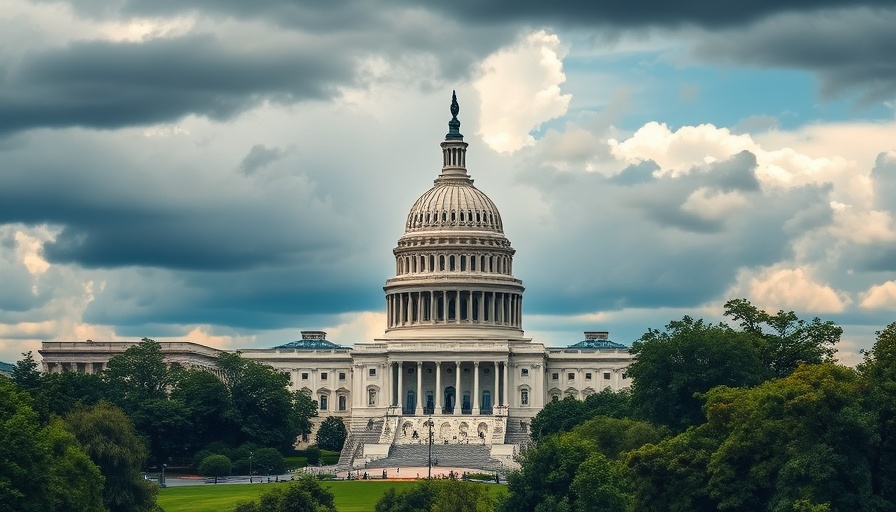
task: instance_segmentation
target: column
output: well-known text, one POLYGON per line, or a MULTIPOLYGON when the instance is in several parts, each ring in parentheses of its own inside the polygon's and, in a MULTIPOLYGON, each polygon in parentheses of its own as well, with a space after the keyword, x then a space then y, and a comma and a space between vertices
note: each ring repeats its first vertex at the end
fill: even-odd
POLYGON ((479 296, 478 313, 478 319, 479 323, 484 323, 484 312, 485 292, 480 291, 482 292, 478 292, 479 296))
POLYGON ((460 386, 461 384, 461 365, 460 361, 456 361, 456 367, 455 372, 456 378, 454 408, 453 415, 459 415, 460 413, 462 395, 460 386))
POLYGON ((509 360, 504 362, 503 374, 504 386, 502 394, 503 399, 502 401, 502 405, 509 405, 508 398, 509 381, 508 380, 508 370, 509 360))
POLYGON ((455 323, 460 323, 461 314, 460 313, 460 291, 455 291, 455 323))
POLYGON ((480 414, 480 410, 479 381, 479 361, 474 361, 474 384, 472 396, 471 395, 472 401, 471 405, 472 407, 472 414, 476 415, 480 414))
POLYGON ((436 375, 436 382, 434 395, 434 414, 439 415, 441 414, 441 397, 443 393, 441 386, 441 362, 436 360, 436 367, 435 371, 436 375))
POLYGON ((494 412, 495 407, 501 404, 500 399, 500 364, 497 360, 494 363, 494 387, 492 395, 492 402, 493 400, 492 408, 494 412))
POLYGON ((397 383, 398 387, 397 392, 397 404, 399 407, 402 414, 404 409, 403 373, 403 362, 399 361, 397 364, 398 370, 398 374, 397 383))
POLYGON ((422 415, 422 361, 417 361, 417 387, 416 396, 415 415, 422 415))
POLYGON ((436 307, 435 292, 430 290, 430 318, 431 324, 435 324, 437 314, 436 307))
POLYGON ((448 298, 447 291, 443 290, 442 292, 442 305, 443 313, 442 317, 444 322, 447 323, 448 321, 448 298))
POLYGON ((467 322, 472 324, 473 318, 473 291, 469 291, 467 298, 468 299, 467 304, 467 322))
POLYGON ((398 324, 403 326, 404 322, 404 313, 405 309, 404 298, 403 293, 398 295, 399 309, 399 319, 398 324))

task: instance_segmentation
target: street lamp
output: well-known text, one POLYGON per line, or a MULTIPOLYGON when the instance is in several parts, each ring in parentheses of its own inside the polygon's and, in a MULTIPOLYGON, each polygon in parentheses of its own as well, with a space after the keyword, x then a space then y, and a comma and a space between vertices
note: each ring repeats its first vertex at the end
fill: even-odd
POLYGON ((165 476, 164 474, 166 465, 165 463, 161 464, 161 472, 159 482, 160 487, 166 487, 165 476))
POLYGON ((254 452, 250 451, 250 483, 253 483, 252 473, 252 469, 253 453, 254 452))
POLYGON ((431 478, 432 466, 432 455, 433 433, 433 424, 432 417, 430 417, 427 423, 429 428, 428 445, 428 478, 432 479, 431 478))

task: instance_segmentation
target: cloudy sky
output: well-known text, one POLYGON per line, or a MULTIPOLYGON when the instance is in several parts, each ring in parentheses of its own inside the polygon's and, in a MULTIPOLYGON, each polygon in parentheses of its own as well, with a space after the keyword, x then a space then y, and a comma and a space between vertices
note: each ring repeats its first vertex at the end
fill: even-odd
POLYGON ((330 340, 347 345, 382 335, 384 324, 383 282, 395 272, 392 253, 408 209, 439 173, 451 91, 457 89, 471 175, 502 211, 506 233, 517 250, 514 272, 526 284, 524 327, 528 336, 555 347, 578 342, 584 330, 609 330, 613 340, 626 343, 685 314, 720 321, 724 301, 744 296, 763 308, 834 320, 845 328, 839 358, 852 365, 873 341, 875 331, 896 319, 896 26, 894 1, 788 0, 741 2, 479 2, 224 0, 0 0, 0 360, 13 362, 44 340, 191 340, 224 348, 265 347, 298 339, 300 329, 326 329, 330 340))

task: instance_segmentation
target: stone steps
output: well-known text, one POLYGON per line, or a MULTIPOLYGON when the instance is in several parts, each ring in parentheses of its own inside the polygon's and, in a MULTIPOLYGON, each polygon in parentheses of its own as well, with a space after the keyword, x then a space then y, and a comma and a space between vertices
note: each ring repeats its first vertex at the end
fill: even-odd
MULTIPOLYGON (((493 470, 501 468, 501 463, 490 457, 490 446, 478 444, 459 444, 441 445, 433 444, 432 449, 433 466, 469 468, 474 469, 493 470)), ((428 466, 429 454, 426 443, 420 444, 393 445, 387 458, 369 462, 366 468, 421 467, 428 466)))

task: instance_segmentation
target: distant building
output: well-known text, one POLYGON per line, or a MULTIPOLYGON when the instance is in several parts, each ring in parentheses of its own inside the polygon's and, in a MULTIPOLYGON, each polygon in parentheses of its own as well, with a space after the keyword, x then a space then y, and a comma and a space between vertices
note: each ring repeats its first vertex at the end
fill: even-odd
MULTIPOLYGON (((610 341, 608 331, 585 331, 584 340, 564 347, 547 347, 524 336, 522 326, 524 286, 512 273, 515 250, 504 234, 502 217, 493 202, 474 186, 465 166, 467 145, 459 131, 458 106, 453 97, 448 133, 441 144, 444 164, 433 185, 414 202, 406 218, 404 233, 393 250, 396 274, 385 283, 387 326, 382 338, 356 343, 350 348, 330 343, 322 331, 302 331, 302 339, 268 349, 241 349, 243 357, 263 362, 289 374, 292 388, 304 390, 318 400, 321 418, 332 415, 344 417, 351 432, 343 458, 345 463, 364 464, 389 455, 392 446, 420 443, 420 433, 427 431, 432 417, 435 444, 475 443, 489 447, 492 459, 511 464, 518 443, 527 440, 526 426, 546 402, 568 396, 580 398, 607 388, 618 391, 630 385, 625 372, 632 359, 627 346, 610 341)), ((41 352, 45 371, 101 371, 111 355, 121 352, 134 343, 87 342, 44 342, 41 352)), ((193 343, 162 343, 167 359, 194 366, 210 366, 218 350, 193 343)))

